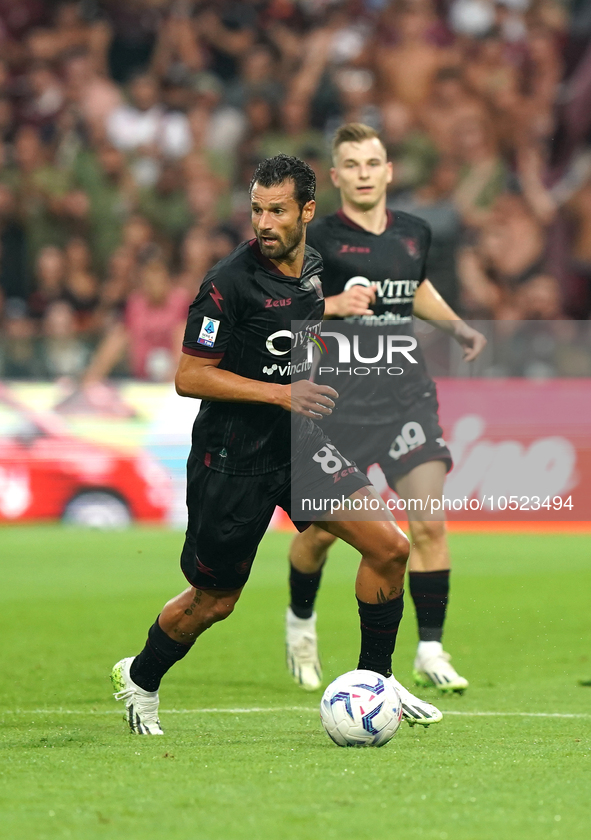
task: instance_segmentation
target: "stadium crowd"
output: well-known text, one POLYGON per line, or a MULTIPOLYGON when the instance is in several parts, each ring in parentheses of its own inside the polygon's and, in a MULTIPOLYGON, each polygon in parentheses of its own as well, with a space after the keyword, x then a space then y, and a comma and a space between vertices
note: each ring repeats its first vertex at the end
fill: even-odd
POLYGON ((318 176, 317 213, 334 212, 339 198, 329 179, 331 133, 343 121, 362 121, 380 129, 395 169, 388 205, 424 217, 434 232, 427 275, 451 305, 466 317, 507 321, 588 319, 591 308, 591 4, 583 0, 126 0, 0 1, 0 374, 7 378, 70 376, 90 384, 113 371, 159 382, 171 378, 188 306, 208 268, 251 234, 248 185, 257 161, 280 152, 297 155, 312 165, 318 176))

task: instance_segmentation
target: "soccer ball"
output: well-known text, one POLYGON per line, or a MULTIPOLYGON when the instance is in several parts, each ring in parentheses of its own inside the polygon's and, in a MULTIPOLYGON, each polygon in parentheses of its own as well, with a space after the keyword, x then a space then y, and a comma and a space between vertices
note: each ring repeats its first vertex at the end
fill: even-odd
POLYGON ((382 746, 390 740, 399 728, 402 715, 402 704, 396 688, 383 676, 375 672, 367 670, 353 670, 340 676, 327 687, 323 695, 320 706, 320 714, 323 725, 330 738, 339 746, 382 746))

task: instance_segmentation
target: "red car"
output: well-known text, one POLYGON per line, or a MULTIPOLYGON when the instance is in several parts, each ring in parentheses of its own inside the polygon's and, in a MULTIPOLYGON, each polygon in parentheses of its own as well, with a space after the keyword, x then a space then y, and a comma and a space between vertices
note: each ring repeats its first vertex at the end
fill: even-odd
POLYGON ((0 522, 62 519, 67 522, 98 527, 121 527, 133 521, 162 522, 166 520, 171 502, 171 480, 161 466, 147 453, 132 454, 72 436, 56 415, 38 415, 14 399, 5 389, 0 389, 0 522))

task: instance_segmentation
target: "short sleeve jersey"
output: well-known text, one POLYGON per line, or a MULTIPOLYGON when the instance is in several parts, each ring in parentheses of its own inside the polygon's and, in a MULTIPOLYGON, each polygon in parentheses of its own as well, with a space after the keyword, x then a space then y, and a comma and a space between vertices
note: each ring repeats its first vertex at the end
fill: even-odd
MULTIPOLYGON (((183 348, 185 354, 221 360, 218 367, 249 379, 285 384, 309 376, 311 365, 307 360, 308 332, 304 329, 295 336, 292 331, 292 321, 302 321, 312 330, 319 330, 324 310, 324 303, 320 279, 323 264, 316 251, 306 246, 302 275, 298 278, 286 276, 262 255, 256 239, 242 244, 208 272, 197 296, 190 307, 183 348)), ((272 471, 288 465, 291 459, 291 436, 290 413, 277 406, 204 400, 194 425, 192 454, 208 466, 221 472, 239 475, 254 475, 272 471)))
MULTIPOLYGON (((378 235, 364 229, 347 217, 342 210, 312 224, 308 231, 308 242, 321 254, 324 265, 322 284, 325 297, 335 296, 355 285, 376 285, 376 302, 370 306, 374 314, 369 316, 352 316, 346 321, 359 323, 363 328, 375 327, 377 332, 413 336, 413 304, 416 291, 425 278, 425 265, 431 238, 430 228, 423 220, 409 214, 389 211, 385 230, 378 235)), ((373 375, 344 377, 326 373, 320 377, 316 374, 316 381, 332 385, 341 394, 331 419, 342 422, 382 424, 393 420, 422 393, 432 385, 418 346, 411 355, 418 360, 416 365, 404 364, 404 375, 391 377, 373 375)))

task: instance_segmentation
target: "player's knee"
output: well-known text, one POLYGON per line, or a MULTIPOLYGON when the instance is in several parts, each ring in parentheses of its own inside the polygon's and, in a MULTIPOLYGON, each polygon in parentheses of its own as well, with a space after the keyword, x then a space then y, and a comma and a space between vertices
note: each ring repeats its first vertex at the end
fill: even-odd
POLYGON ((336 541, 336 537, 321 528, 312 525, 309 530, 309 540, 315 550, 321 552, 327 550, 336 541))
POLYGON ((209 617, 211 624, 224 620, 230 616, 234 609, 236 603, 234 600, 218 599, 211 607, 209 613, 209 617))
POLYGON ((379 569, 382 573, 387 574, 391 569, 393 565, 405 569, 410 550, 410 544, 408 538, 399 528, 391 530, 386 538, 381 539, 374 553, 374 566, 379 569))
POLYGON ((407 537, 400 529, 396 529, 392 534, 387 546, 392 562, 406 565, 410 551, 410 543, 407 537))
POLYGON ((419 546, 426 546, 430 544, 438 542, 445 538, 446 532, 446 526, 444 521, 440 520, 435 520, 431 521, 418 521, 413 523, 412 535, 413 543, 419 546))

